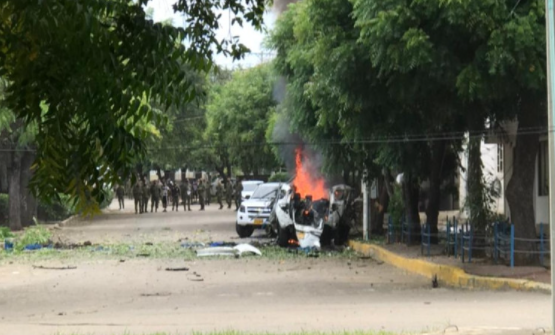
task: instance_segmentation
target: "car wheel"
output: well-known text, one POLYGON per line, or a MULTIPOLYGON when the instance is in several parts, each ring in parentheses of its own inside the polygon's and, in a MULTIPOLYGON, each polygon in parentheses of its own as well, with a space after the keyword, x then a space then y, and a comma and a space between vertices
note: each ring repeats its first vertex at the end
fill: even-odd
POLYGON ((239 237, 244 238, 250 237, 253 233, 254 229, 254 226, 250 225, 243 226, 236 223, 236 231, 239 237))
POLYGON ((290 236, 292 236, 289 229, 288 228, 282 229, 278 223, 277 228, 277 240, 276 242, 278 246, 283 247, 288 247, 289 245, 290 236))
POLYGON ((324 227, 322 233, 320 237, 320 242, 321 246, 327 246, 331 245, 333 234, 333 229, 328 225, 324 225, 324 227))

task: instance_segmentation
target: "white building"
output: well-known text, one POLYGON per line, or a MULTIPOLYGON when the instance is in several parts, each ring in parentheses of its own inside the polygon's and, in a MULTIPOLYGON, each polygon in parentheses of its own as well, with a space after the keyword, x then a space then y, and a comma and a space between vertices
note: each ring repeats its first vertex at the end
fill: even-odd
MULTIPOLYGON (((482 142, 481 148, 483 167, 483 173, 488 187, 494 187, 499 190, 500 196, 496 198, 493 210, 497 213, 506 217, 510 217, 510 209, 505 198, 505 192, 513 172, 514 147, 516 142, 515 135, 496 136, 488 136, 482 142)), ((535 162, 534 199, 535 220, 536 224, 543 223, 549 223, 549 209, 548 188, 549 184, 548 175, 548 153, 547 136, 540 138, 538 145, 538 151, 535 162)), ((466 170, 468 159, 468 153, 465 151, 461 156, 461 164, 464 170, 460 170, 459 189, 460 208, 464 208, 464 203, 466 196, 466 170)), ((504 124, 503 129, 508 133, 515 134, 517 130, 517 122, 513 122, 504 124)))

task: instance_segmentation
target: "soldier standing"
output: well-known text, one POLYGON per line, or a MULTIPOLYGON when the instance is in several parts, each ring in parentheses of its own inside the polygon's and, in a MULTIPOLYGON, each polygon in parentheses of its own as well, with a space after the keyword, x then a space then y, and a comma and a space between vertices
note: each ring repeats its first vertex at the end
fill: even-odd
POLYGON ((241 204, 242 198, 242 193, 243 189, 242 180, 238 179, 235 184, 235 198, 236 210, 238 210, 241 204))
POLYGON ((163 211, 166 212, 168 197, 168 193, 169 189, 167 185, 163 183, 162 186, 161 190, 162 200, 162 205, 164 209, 163 211))
POLYGON ((223 193, 223 188, 220 181, 217 181, 216 188, 216 190, 217 200, 220 206, 219 209, 221 210, 223 207, 222 201, 223 193))
POLYGON ((200 179, 199 182, 197 189, 199 198, 200 207, 200 211, 204 211, 204 200, 205 190, 205 186, 202 179, 200 179))
POLYGON ((125 191, 122 185, 121 184, 117 186, 116 193, 118 199, 119 207, 120 210, 124 209, 124 199, 125 191))
POLYGON ((175 185, 172 185, 171 193, 172 195, 172 211, 173 211, 175 207, 175 211, 178 211, 179 205, 180 187, 179 189, 178 185, 174 184, 175 185))
POLYGON ((150 189, 151 203, 151 214, 155 209, 156 213, 158 208, 159 203, 161 190, 159 185, 157 181, 154 181, 151 185, 150 189))
POLYGON ((191 201, 191 196, 190 187, 187 179, 185 179, 181 186, 181 195, 183 203, 184 209, 185 212, 188 208, 188 210, 191 211, 190 207, 191 201))
POLYGON ((133 193, 135 208, 135 214, 142 213, 142 191, 143 191, 139 181, 137 181, 133 187, 133 193))
POLYGON ((148 213, 148 206, 149 194, 149 190, 147 182, 145 181, 143 184, 142 202, 142 206, 143 210, 142 209, 143 214, 146 213, 148 213))
POLYGON ((231 184, 231 182, 229 179, 225 181, 226 200, 226 201, 228 205, 228 209, 231 209, 231 207, 233 191, 231 184))

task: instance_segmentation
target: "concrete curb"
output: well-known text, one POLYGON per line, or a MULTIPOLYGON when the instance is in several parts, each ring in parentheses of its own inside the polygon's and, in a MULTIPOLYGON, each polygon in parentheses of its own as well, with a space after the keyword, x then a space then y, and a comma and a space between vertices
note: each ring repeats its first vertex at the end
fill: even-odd
POLYGON ((363 243, 350 240, 349 244, 356 252, 369 256, 409 272, 425 276, 432 279, 435 274, 439 283, 445 285, 459 288, 476 289, 499 290, 540 291, 540 292, 551 293, 551 286, 548 284, 536 282, 528 280, 507 278, 487 277, 473 275, 466 273, 463 269, 453 266, 433 263, 419 259, 412 259, 401 256, 376 245, 363 243))

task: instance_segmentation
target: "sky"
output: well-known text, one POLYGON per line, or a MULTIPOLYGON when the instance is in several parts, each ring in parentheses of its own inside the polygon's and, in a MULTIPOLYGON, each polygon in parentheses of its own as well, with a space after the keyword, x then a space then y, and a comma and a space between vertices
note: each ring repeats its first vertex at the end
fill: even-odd
MULTIPOLYGON (((263 60, 266 61, 271 57, 268 50, 264 50, 262 46, 264 38, 264 33, 256 31, 254 28, 246 23, 241 27, 237 25, 231 27, 231 35, 239 37, 240 42, 249 48, 253 54, 248 54, 242 60, 233 62, 231 58, 226 57, 222 55, 217 55, 214 60, 218 65, 229 68, 234 68, 240 66, 244 68, 259 65, 263 60), (262 52, 266 53, 264 55, 254 54, 262 52)), ((154 9, 154 21, 157 22, 172 19, 174 26, 183 26, 183 20, 182 16, 173 12, 172 5, 177 1, 173 0, 151 0, 147 6, 154 9)), ((219 21, 221 27, 217 33, 217 38, 222 39, 229 36, 229 23, 230 19, 228 11, 221 13, 222 15, 219 21)), ((264 20, 267 29, 271 29, 275 21, 275 13, 269 12, 264 15, 264 20)), ((233 13, 231 13, 231 19, 233 19, 233 13)))

